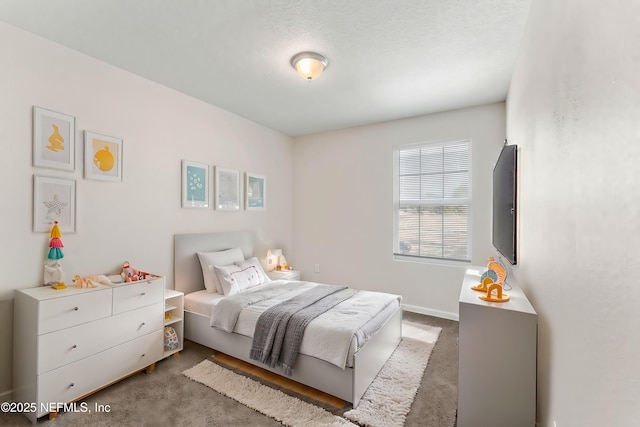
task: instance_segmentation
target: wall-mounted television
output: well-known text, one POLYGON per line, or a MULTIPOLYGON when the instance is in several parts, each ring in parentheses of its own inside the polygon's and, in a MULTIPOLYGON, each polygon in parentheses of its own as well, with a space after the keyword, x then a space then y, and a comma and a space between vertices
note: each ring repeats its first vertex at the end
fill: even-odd
POLYGON ((506 145, 506 140, 493 170, 493 213, 492 242, 497 251, 507 259, 510 264, 517 264, 517 164, 517 145, 506 145))

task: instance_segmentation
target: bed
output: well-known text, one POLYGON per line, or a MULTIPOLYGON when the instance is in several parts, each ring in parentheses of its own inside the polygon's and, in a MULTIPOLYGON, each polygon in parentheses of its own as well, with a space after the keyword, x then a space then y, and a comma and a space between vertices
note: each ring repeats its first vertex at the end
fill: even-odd
MULTIPOLYGON (((292 373, 288 378, 340 398, 350 403, 355 407, 379 371, 401 341, 402 315, 399 303, 397 306, 387 310, 383 320, 378 319, 379 325, 375 333, 349 355, 348 366, 341 367, 320 358, 300 352, 295 360, 292 373)), ((201 233, 195 234, 177 234, 174 238, 174 281, 175 289, 184 293, 186 301, 190 295, 206 294, 202 268, 197 252, 208 252, 223 251, 233 248, 240 248, 245 259, 253 258, 254 237, 252 232, 246 231, 234 232, 201 233)), ((229 333, 211 326, 211 316, 201 309, 185 307, 185 338, 231 356, 281 375, 282 371, 251 359, 249 355, 252 345, 252 337, 238 333, 229 333)), ((216 294, 208 294, 210 298, 216 298, 216 294)))

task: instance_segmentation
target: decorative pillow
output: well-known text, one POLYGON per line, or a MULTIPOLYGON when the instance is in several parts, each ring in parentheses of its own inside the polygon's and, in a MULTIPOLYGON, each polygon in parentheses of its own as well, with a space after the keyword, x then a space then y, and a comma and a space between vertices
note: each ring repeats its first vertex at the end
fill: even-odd
POLYGON ((165 351, 170 351, 179 348, 179 341, 176 332, 174 328, 170 326, 166 326, 164 330, 164 345, 165 351))
POLYGON ((213 270, 213 266, 220 265, 229 265, 238 262, 244 261, 244 256, 240 248, 229 249, 229 250, 214 252, 197 252, 200 261, 206 290, 210 293, 216 293, 223 294, 223 290, 213 270))
POLYGON ((213 269, 222 287, 225 296, 229 296, 243 291, 252 287, 257 286, 263 283, 260 279, 257 269, 253 266, 242 268, 237 265, 233 264, 232 265, 222 266, 214 266, 213 269))
POLYGON ((255 257, 250 258, 250 259, 234 263, 242 269, 249 267, 253 267, 255 268, 261 283, 260 284, 271 282, 271 280, 264 271, 260 261, 255 257))

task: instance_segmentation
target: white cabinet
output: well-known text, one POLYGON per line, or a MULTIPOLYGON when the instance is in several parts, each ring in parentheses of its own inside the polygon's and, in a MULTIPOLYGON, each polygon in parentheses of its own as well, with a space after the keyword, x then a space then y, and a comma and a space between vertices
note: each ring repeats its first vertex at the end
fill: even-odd
POLYGON ((170 356, 173 353, 175 357, 183 349, 184 337, 184 295, 182 292, 166 289, 164 297, 165 301, 164 312, 164 325, 165 329, 169 327, 173 328, 177 336, 178 342, 178 347, 174 349, 170 349, 164 348, 164 357, 170 356))
POLYGON ((151 279, 129 284, 82 289, 71 287, 61 290, 55 290, 45 286, 15 291, 14 301, 14 400, 18 402, 28 402, 37 404, 37 411, 24 414, 33 422, 47 413, 49 405, 72 402, 124 377, 154 364, 163 357, 164 278, 153 275, 151 279))
POLYGON ((483 268, 470 268, 466 272, 459 300, 459 370, 457 427, 535 427, 536 413, 537 314, 522 291, 510 282, 512 289, 503 291, 511 298, 506 302, 485 302, 479 298, 480 292, 472 290, 471 286, 479 284, 483 268))

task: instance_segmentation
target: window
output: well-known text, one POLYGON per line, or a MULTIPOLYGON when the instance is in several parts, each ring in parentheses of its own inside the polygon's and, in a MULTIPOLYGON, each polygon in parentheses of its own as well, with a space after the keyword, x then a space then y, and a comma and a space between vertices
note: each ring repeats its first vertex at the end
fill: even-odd
POLYGON ((443 143, 426 143, 417 145, 399 146, 394 149, 394 255, 410 257, 470 262, 471 257, 471 233, 470 228, 471 206, 470 160, 471 152, 471 140, 443 143))

